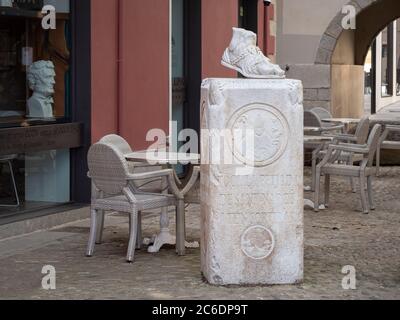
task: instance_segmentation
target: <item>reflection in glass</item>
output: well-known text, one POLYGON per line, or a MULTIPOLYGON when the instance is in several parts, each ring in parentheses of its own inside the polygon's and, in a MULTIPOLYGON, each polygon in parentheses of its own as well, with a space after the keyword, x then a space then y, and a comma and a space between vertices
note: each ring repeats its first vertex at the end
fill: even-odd
POLYGON ((66 203, 70 201, 70 150, 52 150, 39 152, 6 156, 0 156, 0 217, 7 214, 11 214, 17 211, 27 211, 53 205, 66 203))
POLYGON ((2 14, 0 18, 0 127, 26 126, 53 122, 59 119, 64 119, 69 116, 70 90, 70 17, 69 0, 48 0, 43 3, 54 5, 57 11, 57 28, 53 30, 46 30, 42 28, 38 5, 41 1, 33 1, 29 2, 23 1, 15 2, 14 7, 7 6, 1 7, 2 14), (35 111, 37 107, 39 111, 29 114, 30 106, 27 101, 33 96, 38 97, 32 100, 35 111), (44 92, 40 90, 45 79, 51 87, 44 92), (45 60, 45 64, 37 62, 45 60), (45 112, 40 111, 42 106, 45 112))

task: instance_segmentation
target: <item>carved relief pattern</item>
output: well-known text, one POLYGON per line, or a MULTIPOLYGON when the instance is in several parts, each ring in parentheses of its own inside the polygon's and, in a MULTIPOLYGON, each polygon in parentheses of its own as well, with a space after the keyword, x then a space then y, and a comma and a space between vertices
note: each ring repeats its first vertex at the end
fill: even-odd
POLYGON ((244 254, 250 258, 254 260, 261 260, 266 258, 270 256, 274 250, 275 244, 275 240, 273 235, 271 231, 265 227, 261 226, 254 226, 247 229, 243 234, 241 240, 241 248, 244 254))
POLYGON ((263 104, 253 104, 243 108, 231 118, 229 126, 232 130, 232 141, 230 145, 235 156, 240 162, 257 167, 263 167, 272 164, 280 158, 286 149, 288 142, 289 130, 287 122, 283 115, 275 108, 271 106, 263 104), (254 139, 254 146, 253 151, 247 140, 249 137, 254 139), (249 136, 249 132, 255 133, 249 136))

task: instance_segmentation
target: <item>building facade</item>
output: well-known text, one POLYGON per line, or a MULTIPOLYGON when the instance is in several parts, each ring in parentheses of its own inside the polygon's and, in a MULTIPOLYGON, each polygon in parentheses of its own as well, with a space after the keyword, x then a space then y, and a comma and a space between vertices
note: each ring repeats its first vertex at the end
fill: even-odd
POLYGON ((47 0, 19 1, 2 3, 0 23, 0 148, 1 181, 0 196, 0 225, 22 219, 69 209, 69 205, 89 203, 91 190, 87 172, 86 157, 89 146, 107 134, 116 133, 126 138, 135 150, 142 149, 149 145, 146 137, 149 130, 157 128, 170 133, 172 120, 180 127, 199 130, 201 80, 208 77, 237 77, 236 73, 221 66, 221 57, 232 36, 232 27, 242 27, 256 32, 259 37, 259 45, 272 59, 276 59, 276 10, 275 1, 269 6, 262 0, 47 0), (34 116, 30 109, 32 98, 41 92, 29 80, 30 74, 39 75, 36 83, 47 81, 53 90, 52 114, 34 116), (43 29, 41 23, 46 14, 40 11, 45 4, 55 6, 57 20, 56 29, 43 29), (31 72, 39 61, 52 62, 37 64, 37 73, 31 72))
MULTIPOLYGON (((277 2, 277 62, 282 65, 287 65, 289 69, 288 76, 303 80, 305 103, 305 108, 322 107, 331 110, 336 117, 359 117, 365 113, 365 106, 373 112, 378 111, 388 105, 398 101, 397 92, 397 59, 398 53, 393 51, 398 46, 393 44, 393 50, 385 50, 389 47, 384 43, 387 32, 385 28, 400 16, 400 2, 395 0, 331 0, 327 1, 315 0, 298 1, 294 0, 282 0, 277 2), (350 12, 349 5, 355 10, 355 28, 347 29, 346 22, 350 12), (388 73, 385 67, 387 61, 392 62, 388 73)), ((390 32, 389 37, 392 44, 396 43, 397 32, 390 32)))

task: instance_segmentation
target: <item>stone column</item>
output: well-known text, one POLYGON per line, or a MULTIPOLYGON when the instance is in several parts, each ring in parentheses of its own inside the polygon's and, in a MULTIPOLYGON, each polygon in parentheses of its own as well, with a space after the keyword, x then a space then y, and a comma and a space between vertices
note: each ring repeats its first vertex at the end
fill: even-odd
POLYGON ((255 285, 290 284, 302 281, 303 277, 303 121, 303 95, 301 82, 296 80, 276 79, 259 80, 247 79, 206 79, 202 86, 201 117, 202 139, 201 194, 201 265, 203 274, 209 283, 217 285, 255 285))

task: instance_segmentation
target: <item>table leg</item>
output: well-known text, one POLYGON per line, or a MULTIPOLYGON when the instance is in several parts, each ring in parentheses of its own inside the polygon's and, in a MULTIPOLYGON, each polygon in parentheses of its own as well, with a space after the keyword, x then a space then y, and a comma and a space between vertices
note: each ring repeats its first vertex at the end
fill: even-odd
MULTIPOLYGON (((200 243, 196 242, 190 243, 186 242, 184 237, 177 245, 176 236, 172 235, 169 228, 170 222, 168 208, 163 208, 161 213, 160 222, 160 233, 154 237, 154 241, 153 245, 148 248, 148 253, 155 253, 159 252, 161 248, 165 245, 176 245, 177 253, 181 255, 184 254, 185 247, 190 248, 198 248, 200 243)), ((182 221, 182 214, 183 216, 183 223, 184 223, 185 214, 184 201, 182 200, 179 205, 178 211, 180 210, 181 213, 178 218, 182 221)), ((182 231, 182 222, 177 219, 176 230, 184 235, 184 231, 182 231), (178 231, 178 225, 181 228, 178 231)), ((168 186, 166 180, 163 184, 163 190, 168 186)), ((185 227, 183 224, 183 229, 185 227)))

